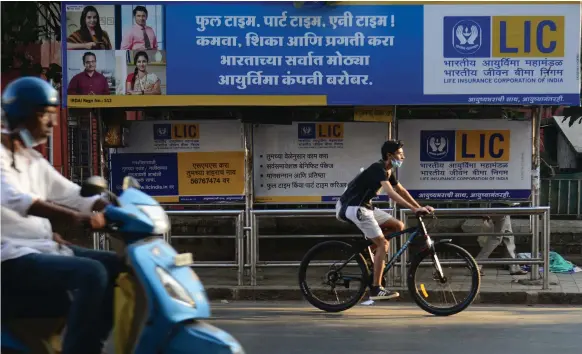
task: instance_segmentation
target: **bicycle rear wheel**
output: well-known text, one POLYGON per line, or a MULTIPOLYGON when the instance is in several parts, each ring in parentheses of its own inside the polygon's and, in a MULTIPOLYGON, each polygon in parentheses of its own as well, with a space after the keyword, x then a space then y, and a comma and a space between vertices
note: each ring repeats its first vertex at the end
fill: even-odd
POLYGON ((356 253, 353 247, 349 243, 338 241, 326 241, 315 246, 308 251, 301 262, 299 272, 299 284, 303 295, 308 302, 317 308, 327 312, 339 312, 347 310, 357 304, 363 297, 368 286, 370 277, 369 271, 365 261, 361 254, 356 253), (311 282, 320 286, 308 286, 311 282), (312 276, 312 271, 320 273, 312 276), (346 300, 340 303, 340 298, 346 300))
POLYGON ((408 289, 412 297, 418 306, 427 312, 439 316, 448 316, 456 314, 464 310, 471 305, 479 292, 481 281, 477 263, 468 251, 457 245, 450 243, 435 243, 435 253, 441 265, 445 279, 441 281, 436 268, 432 252, 428 249, 420 253, 412 260, 407 281, 408 289), (439 306, 431 302, 440 299, 444 300, 446 306, 439 306), (453 284, 453 280, 458 280, 459 284, 453 284), (450 295, 445 294, 450 291, 450 295), (450 299, 453 303, 449 304, 450 299))

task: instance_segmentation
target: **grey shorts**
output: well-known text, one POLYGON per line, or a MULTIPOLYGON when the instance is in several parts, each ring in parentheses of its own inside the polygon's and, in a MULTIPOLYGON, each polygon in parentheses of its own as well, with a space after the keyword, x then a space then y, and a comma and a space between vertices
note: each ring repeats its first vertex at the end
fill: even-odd
MULTIPOLYGON (((376 208, 372 210, 359 206, 347 206, 345 216, 361 230, 366 238, 370 239, 383 236, 383 232, 379 226, 391 220, 396 218, 382 210, 376 208)), ((340 218, 339 212, 342 206, 339 199, 336 204, 336 218, 341 221, 345 221, 340 218)))

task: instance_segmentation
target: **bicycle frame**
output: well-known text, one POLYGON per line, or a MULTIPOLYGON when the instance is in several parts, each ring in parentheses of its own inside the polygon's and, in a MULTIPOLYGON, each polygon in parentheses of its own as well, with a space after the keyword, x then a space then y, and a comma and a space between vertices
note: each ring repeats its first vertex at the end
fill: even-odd
MULTIPOLYGON (((384 277, 386 274, 392 267, 396 261, 408 248, 411 242, 421 233, 426 239, 427 247, 432 249, 434 247, 434 243, 428 233, 425 225, 421 217, 418 217, 419 225, 415 227, 413 227, 397 232, 385 235, 386 240, 390 240, 404 234, 411 233, 410 237, 406 241, 387 263, 384 268, 382 276, 384 277)), ((355 253, 337 269, 339 271, 358 255, 363 253, 367 248, 373 262, 373 258, 372 253, 369 247, 374 244, 371 240, 367 239, 364 246, 357 248, 355 253)), ((443 279, 444 275, 438 258, 433 251, 433 255, 436 267, 439 273, 440 278, 443 279)))

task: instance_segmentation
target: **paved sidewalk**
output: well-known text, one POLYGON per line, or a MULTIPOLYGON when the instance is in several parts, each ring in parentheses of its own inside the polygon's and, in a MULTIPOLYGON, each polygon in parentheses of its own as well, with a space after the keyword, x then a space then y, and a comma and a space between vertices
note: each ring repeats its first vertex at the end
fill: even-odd
MULTIPOLYGON (((518 276, 511 276, 508 271, 491 268, 484 268, 485 274, 482 278, 480 295, 474 303, 501 304, 582 304, 582 272, 570 274, 558 274, 550 273, 550 290, 542 290, 542 285, 526 285, 522 283, 528 279, 530 275, 518 276)), ((297 268, 287 267, 259 268, 256 288, 249 285, 247 276, 245 286, 236 286, 236 269, 207 269, 203 268, 195 269, 205 286, 210 297, 215 300, 301 300, 302 296, 299 290, 297 268)), ((401 294, 400 301, 411 301, 407 289, 395 287, 401 294)))

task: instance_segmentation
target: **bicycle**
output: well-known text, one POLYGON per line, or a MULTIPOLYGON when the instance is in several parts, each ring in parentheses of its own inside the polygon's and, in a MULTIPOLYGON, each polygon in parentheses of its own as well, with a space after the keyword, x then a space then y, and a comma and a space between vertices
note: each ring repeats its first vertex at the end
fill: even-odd
MULTIPOLYGON (((420 251, 411 258, 407 278, 407 285, 408 291, 417 305, 425 311, 437 316, 448 316, 456 314, 464 310, 473 303, 480 290, 481 280, 480 272, 477 263, 470 253, 463 248, 452 243, 452 239, 442 239, 435 242, 429 235, 422 217, 417 215, 419 225, 384 236, 389 240, 393 239, 401 235, 410 233, 410 237, 406 241, 387 263, 383 271, 383 285, 385 285, 385 275, 418 236, 424 237, 425 242, 420 251), (465 300, 455 305, 445 308, 438 308, 428 303, 427 299, 431 296, 422 282, 418 287, 415 282, 422 265, 432 264, 434 270, 432 274, 432 280, 444 287, 448 283, 449 279, 444 273, 442 265, 464 264, 469 270, 469 276, 463 273, 462 277, 470 279, 471 285, 465 300), (443 251, 453 252, 460 256, 460 261, 440 262, 437 253, 443 251), (428 261, 422 262, 427 257, 428 261)), ((361 301, 365 294, 367 288, 371 288, 373 276, 373 265, 371 273, 365 257, 374 260, 370 246, 374 245, 372 241, 364 238, 359 240, 355 245, 346 242, 334 240, 320 243, 311 248, 304 256, 299 269, 299 284, 305 299, 315 307, 327 312, 341 312, 349 309, 361 301), (337 268, 330 268, 324 279, 323 284, 330 285, 335 293, 335 297, 339 303, 339 294, 335 288, 339 285, 348 290, 352 282, 360 280, 360 284, 355 296, 344 304, 330 304, 317 297, 318 293, 325 294, 319 289, 311 290, 306 283, 308 278, 306 274, 310 264, 317 254, 339 249, 350 257, 337 268), (355 259, 361 275, 346 273, 348 263, 355 259)), ((316 265, 327 266, 325 262, 316 265)), ((453 299, 456 299, 453 291, 453 299)))

